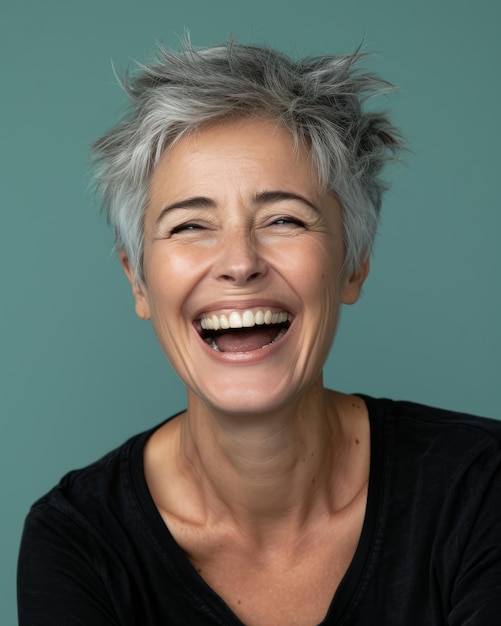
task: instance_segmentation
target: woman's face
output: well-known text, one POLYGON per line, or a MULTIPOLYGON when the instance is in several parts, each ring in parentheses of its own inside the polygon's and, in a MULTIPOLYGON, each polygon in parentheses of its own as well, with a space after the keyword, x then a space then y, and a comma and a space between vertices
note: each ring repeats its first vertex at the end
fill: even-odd
POLYGON ((133 287, 138 315, 150 319, 163 350, 190 391, 208 405, 227 413, 261 413, 277 409, 296 399, 318 381, 335 333, 341 303, 356 302, 367 267, 356 276, 340 277, 344 255, 340 207, 334 195, 320 190, 306 149, 295 146, 287 129, 263 120, 239 120, 207 128, 182 139, 165 154, 152 176, 149 203, 145 214, 144 285, 133 287))

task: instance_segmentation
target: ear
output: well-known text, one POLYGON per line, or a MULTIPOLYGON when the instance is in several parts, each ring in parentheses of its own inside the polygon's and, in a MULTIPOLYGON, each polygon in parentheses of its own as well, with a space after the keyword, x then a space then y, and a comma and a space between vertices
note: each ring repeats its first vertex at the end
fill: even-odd
POLYGON ((133 295, 135 302, 135 310, 138 317, 145 320, 149 320, 151 317, 148 299, 144 290, 144 285, 137 283, 128 258, 125 252, 121 251, 119 256, 121 264, 128 279, 131 285, 133 295))
POLYGON ((345 304, 354 304, 359 298, 363 284, 369 273, 370 267, 370 261, 368 257, 353 274, 345 279, 342 286, 342 294, 341 301, 345 304))

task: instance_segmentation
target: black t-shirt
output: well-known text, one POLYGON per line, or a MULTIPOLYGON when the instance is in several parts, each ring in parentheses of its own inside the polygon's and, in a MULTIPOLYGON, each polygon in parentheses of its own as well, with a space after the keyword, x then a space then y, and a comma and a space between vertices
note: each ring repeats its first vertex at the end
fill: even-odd
MULTIPOLYGON (((322 625, 450 625, 492 626, 501 624, 501 422, 444 411, 410 403, 364 398, 369 408, 371 432, 371 465, 366 515, 359 544, 352 562, 338 588, 322 625)), ((20 626, 103 626, 242 625, 221 598, 205 583, 171 536, 149 494, 143 471, 143 447, 152 430, 135 437, 94 464, 65 476, 59 485, 33 505, 26 521, 19 559, 19 604, 20 626)))

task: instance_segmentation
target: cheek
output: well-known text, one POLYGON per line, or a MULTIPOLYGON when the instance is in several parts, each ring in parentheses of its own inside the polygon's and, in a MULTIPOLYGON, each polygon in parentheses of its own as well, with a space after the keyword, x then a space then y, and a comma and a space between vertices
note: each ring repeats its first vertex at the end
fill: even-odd
POLYGON ((310 248, 302 264, 300 281, 302 292, 302 299, 305 307, 306 323, 305 331, 309 336, 309 342, 312 347, 312 352, 325 359, 329 351, 335 334, 338 321, 342 294, 340 273, 343 260, 342 255, 332 241, 330 249, 326 242, 316 242, 310 248))
POLYGON ((157 250, 145 257, 145 271, 150 308, 160 314, 167 311, 172 312, 182 306, 184 300, 205 273, 207 262, 207 255, 200 251, 193 249, 180 250, 167 247, 157 250))
POLYGON ((310 302, 314 300, 323 300, 327 302, 340 299, 340 275, 343 257, 338 244, 326 237, 313 237, 296 242, 285 243, 271 251, 270 260, 278 271, 287 277, 289 283, 298 293, 302 298, 306 298, 310 302))
POLYGON ((188 279, 197 273, 207 256, 207 253, 202 246, 176 245, 168 245, 161 241, 147 252, 145 252, 144 264, 146 277, 150 281, 157 281, 160 276, 163 281, 178 281, 185 278, 188 279))

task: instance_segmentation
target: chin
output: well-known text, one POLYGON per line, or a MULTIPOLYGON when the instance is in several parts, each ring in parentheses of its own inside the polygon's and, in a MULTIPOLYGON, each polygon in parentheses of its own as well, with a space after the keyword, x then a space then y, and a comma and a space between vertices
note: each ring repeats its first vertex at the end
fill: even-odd
POLYGON ((278 412, 293 403, 297 403, 302 385, 298 384, 290 378, 285 383, 283 378, 279 381, 268 378, 265 382, 247 381, 243 384, 236 381, 226 381, 225 385, 194 392, 197 402, 201 402, 210 410, 225 414, 248 416, 278 412))

